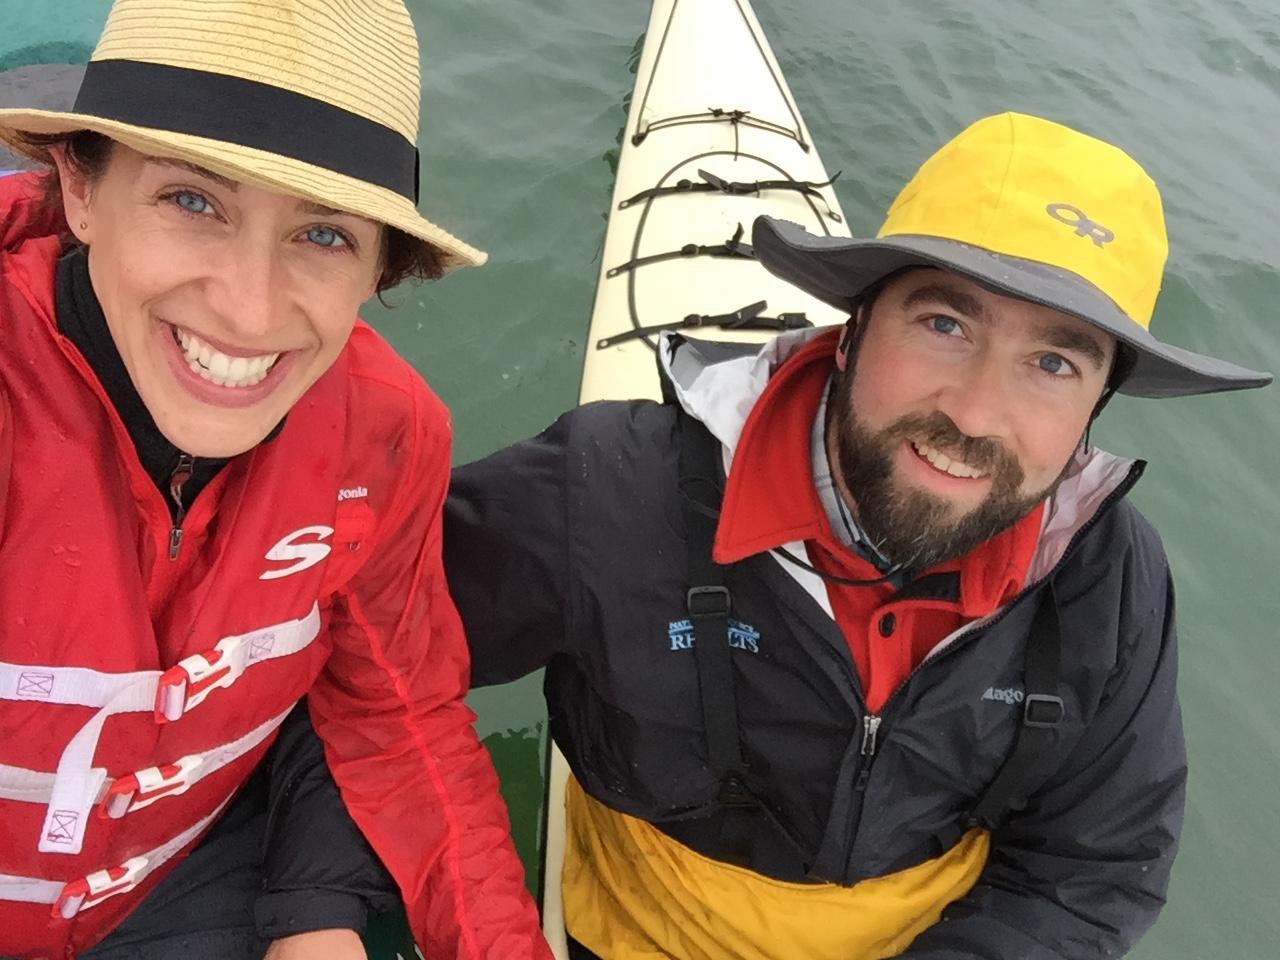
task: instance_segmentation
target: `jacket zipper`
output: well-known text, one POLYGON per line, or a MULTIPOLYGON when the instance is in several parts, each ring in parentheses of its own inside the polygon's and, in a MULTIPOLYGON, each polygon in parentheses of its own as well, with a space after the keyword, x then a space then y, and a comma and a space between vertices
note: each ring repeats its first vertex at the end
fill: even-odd
POLYGON ((855 785, 855 791, 858 796, 857 803, 861 807, 861 795, 865 790, 869 778, 871 766, 877 747, 877 734, 883 718, 879 715, 866 714, 863 719, 863 736, 860 750, 860 754, 863 758, 855 785))
POLYGON ((182 452, 169 480, 169 491, 176 508, 172 526, 170 531, 168 555, 171 562, 176 560, 180 551, 183 535, 181 527, 186 511, 182 498, 182 491, 185 484, 190 478, 194 469, 195 457, 182 452))
POLYGON ((878 746, 878 735, 889 706, 921 670, 967 645, 973 638, 1000 622, 1019 604, 1055 575, 1063 567, 1080 540, 1085 536, 1114 503, 1129 492, 1141 476, 1143 466, 1139 464, 1132 467, 1122 482, 1104 499, 1091 519, 1074 533, 1058 562, 1042 579, 1024 589, 994 616, 962 630, 944 649, 931 654, 921 661, 895 689, 886 700, 879 714, 866 714, 863 719, 863 736, 860 753, 863 758, 854 786, 854 796, 850 805, 849 845, 845 852, 845 881, 850 879, 852 855, 860 825, 865 791, 878 746))

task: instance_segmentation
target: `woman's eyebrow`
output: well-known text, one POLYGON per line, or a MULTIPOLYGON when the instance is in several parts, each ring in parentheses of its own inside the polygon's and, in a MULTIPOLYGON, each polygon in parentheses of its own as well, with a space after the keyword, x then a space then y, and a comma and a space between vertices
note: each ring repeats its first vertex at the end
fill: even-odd
POLYGON ((364 221, 374 226, 378 226, 377 222, 367 217, 334 208, 309 200, 299 200, 298 206, 299 210, 310 215, 325 217, 332 217, 337 216, 348 217, 364 221))
POLYGON ((237 192, 239 184, 235 181, 194 163, 174 158, 150 157, 146 162, 151 165, 180 168, 201 177, 209 179, 233 192, 237 192))

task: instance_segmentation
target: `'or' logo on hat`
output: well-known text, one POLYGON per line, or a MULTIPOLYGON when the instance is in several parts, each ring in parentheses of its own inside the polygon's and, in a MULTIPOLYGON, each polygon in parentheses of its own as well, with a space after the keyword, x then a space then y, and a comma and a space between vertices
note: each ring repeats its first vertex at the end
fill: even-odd
POLYGON ((1046 206, 1046 212, 1055 219, 1075 228, 1076 235, 1091 238, 1095 245, 1100 247, 1115 239, 1115 232, 1091 219, 1079 208, 1067 203, 1051 203, 1046 206))

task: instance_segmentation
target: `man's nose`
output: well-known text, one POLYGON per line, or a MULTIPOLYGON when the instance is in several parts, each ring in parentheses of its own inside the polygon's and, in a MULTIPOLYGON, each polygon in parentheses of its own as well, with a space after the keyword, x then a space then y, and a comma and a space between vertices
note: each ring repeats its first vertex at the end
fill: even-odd
POLYGON ((1003 440, 1008 437, 1017 400, 1013 386, 1004 372, 991 363, 982 363, 975 366, 956 378, 941 391, 938 400, 938 409, 950 418, 960 431, 970 437, 1003 440))

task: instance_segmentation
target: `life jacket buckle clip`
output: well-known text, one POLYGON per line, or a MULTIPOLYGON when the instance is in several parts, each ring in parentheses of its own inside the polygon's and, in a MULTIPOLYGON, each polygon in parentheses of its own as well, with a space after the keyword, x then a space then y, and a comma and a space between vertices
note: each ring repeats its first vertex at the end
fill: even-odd
POLYGON ((236 636, 222 639, 213 649, 186 657, 163 674, 158 683, 155 706, 155 722, 161 724, 178 720, 188 711, 203 701, 213 690, 231 686, 244 672, 248 665, 248 648, 243 637, 236 636))
POLYGON ((81 912, 112 896, 131 891, 139 885, 143 878, 142 874, 149 862, 146 857, 133 857, 118 867, 96 871, 83 878, 67 883, 52 907, 53 919, 71 920, 81 912))
POLYGON ((188 755, 172 763, 146 768, 116 780, 107 791, 98 807, 98 817, 105 819, 119 819, 130 813, 148 806, 165 797, 176 796, 186 792, 195 781, 194 776, 205 761, 201 755, 188 755))

